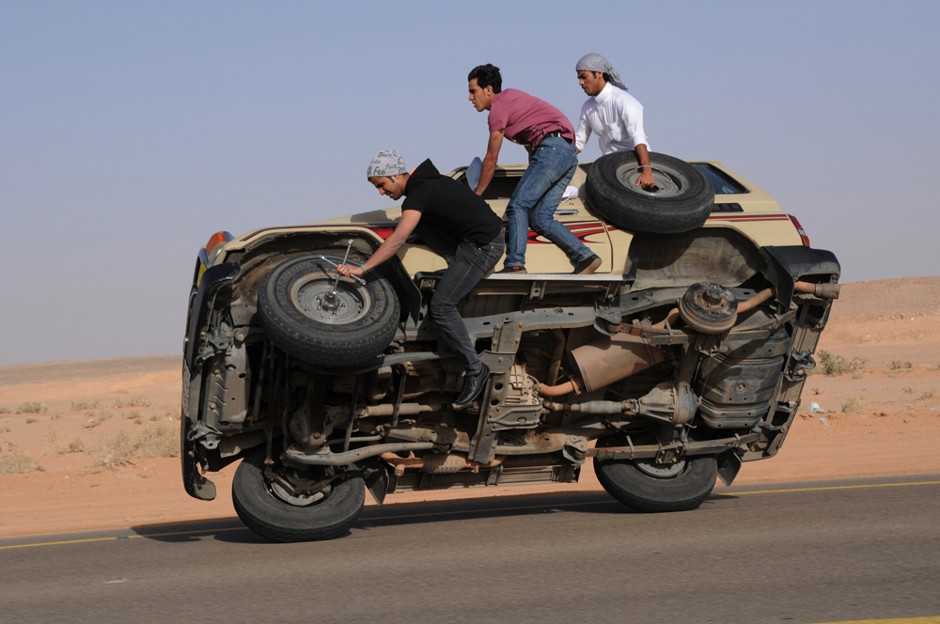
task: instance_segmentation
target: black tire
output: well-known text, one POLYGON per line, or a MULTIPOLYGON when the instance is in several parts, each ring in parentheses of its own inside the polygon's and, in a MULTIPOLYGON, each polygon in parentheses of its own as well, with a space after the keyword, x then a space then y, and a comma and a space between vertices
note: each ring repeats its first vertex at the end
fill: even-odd
MULTIPOLYGON (((258 311, 261 323, 270 339, 277 347, 291 355, 308 363, 341 368, 368 366, 387 348, 395 334, 400 315, 400 305, 394 290, 387 280, 374 274, 367 274, 365 286, 348 278, 336 279, 335 268, 318 257, 305 256, 286 261, 273 269, 263 283, 258 301, 258 311)), ((325 256, 338 265, 343 258, 325 256)))
POLYGON ((606 154, 594 162, 589 171, 586 183, 586 195, 591 208, 596 214, 615 226, 638 233, 671 234, 689 231, 702 225, 710 214, 714 203, 714 191, 707 177, 685 161, 661 153, 649 153, 650 161, 657 186, 655 190, 647 191, 634 184, 640 173, 638 159, 633 151, 606 154))
MULTIPOLYGON (((325 540, 345 536, 362 511, 365 500, 365 490, 363 478, 357 474, 336 472, 337 480, 316 496, 303 497, 290 494, 283 485, 269 481, 264 474, 265 450, 263 446, 250 452, 238 467, 233 478, 232 489, 233 503, 237 514, 244 524, 259 535, 276 542, 292 542, 325 540)), ((277 463, 274 468, 288 481, 317 482, 328 477, 331 469, 314 466, 301 472, 288 470, 277 463)))
MULTIPOLYGON (((609 494, 622 503, 638 511, 647 512, 665 512, 690 510, 699 507, 707 498, 713 490, 718 474, 717 462, 715 456, 693 456, 681 460, 679 464, 669 469, 659 469, 649 460, 594 460, 594 466, 599 482, 609 494)), ((622 437, 599 441, 597 446, 623 446, 625 442, 622 437)))

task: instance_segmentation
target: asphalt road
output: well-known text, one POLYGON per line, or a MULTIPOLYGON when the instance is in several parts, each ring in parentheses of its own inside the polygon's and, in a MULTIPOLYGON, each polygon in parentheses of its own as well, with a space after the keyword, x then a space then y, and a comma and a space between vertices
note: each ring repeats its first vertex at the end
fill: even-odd
POLYGON ((909 622, 940 621, 940 475, 720 489, 696 512, 651 515, 634 513, 600 493, 574 493, 368 508, 349 536, 325 543, 267 544, 235 520, 104 532, 0 540, 0 622, 20 623, 91 622, 299 623, 370 622, 392 623, 665 622, 811 623, 869 619, 909 622))

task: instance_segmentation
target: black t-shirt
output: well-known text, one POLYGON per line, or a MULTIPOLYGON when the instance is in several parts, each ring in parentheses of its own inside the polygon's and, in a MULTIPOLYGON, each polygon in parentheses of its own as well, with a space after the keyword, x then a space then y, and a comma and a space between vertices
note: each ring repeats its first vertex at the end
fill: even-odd
POLYGON ((414 232, 418 237, 439 240, 443 238, 454 241, 454 249, 460 240, 467 240, 481 247, 493 240, 501 230, 502 222, 484 200, 466 186, 447 176, 442 175, 429 159, 421 163, 410 176, 404 191, 405 198, 401 210, 416 210, 423 214, 414 232))

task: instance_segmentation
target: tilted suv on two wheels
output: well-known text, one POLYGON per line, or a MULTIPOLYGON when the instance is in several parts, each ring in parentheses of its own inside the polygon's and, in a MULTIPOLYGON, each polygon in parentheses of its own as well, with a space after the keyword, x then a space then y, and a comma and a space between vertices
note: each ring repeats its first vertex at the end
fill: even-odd
MULTIPOLYGON (((743 463, 776 455, 794 422, 811 358, 838 290, 839 265, 833 253, 812 248, 798 222, 761 190, 714 161, 689 163, 660 154, 652 154, 657 189, 647 192, 634 185, 638 164, 630 153, 606 156, 579 169, 556 216, 604 261, 596 275, 575 275, 563 252, 530 231, 527 253, 528 274, 491 274, 460 304, 462 316, 492 374, 480 399, 459 410, 452 403, 462 386, 462 365, 443 345, 426 313, 445 260, 415 243, 359 281, 337 276, 336 264, 363 261, 394 230, 400 209, 380 210, 308 225, 265 228, 235 238, 221 231, 200 251, 194 275, 184 348, 181 429, 183 484, 191 497, 213 500, 216 487, 206 476, 240 459, 231 487, 236 511, 247 527, 274 541, 324 540, 348 533, 364 505, 366 489, 380 504, 387 494, 409 490, 577 481, 582 465, 591 460, 601 485, 614 497, 635 510, 654 512, 696 509, 709 495, 718 477, 730 484, 743 463)), ((501 215, 525 166, 500 167, 484 198, 501 215)), ((449 174, 464 181, 464 167, 449 174)))

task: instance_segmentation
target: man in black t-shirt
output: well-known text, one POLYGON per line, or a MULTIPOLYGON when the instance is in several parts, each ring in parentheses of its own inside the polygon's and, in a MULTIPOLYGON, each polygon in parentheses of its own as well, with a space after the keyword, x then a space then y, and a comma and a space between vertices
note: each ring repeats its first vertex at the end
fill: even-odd
POLYGON ((490 371, 477 354, 473 342, 457 309, 457 305, 495 265, 503 253, 505 243, 501 221, 484 200, 467 187, 449 177, 442 176, 430 160, 425 160, 409 175, 401 155, 395 150, 383 150, 374 157, 367 170, 368 181, 383 195, 395 200, 405 197, 402 207, 402 216, 394 231, 361 266, 341 264, 338 271, 343 275, 361 275, 392 257, 412 234, 447 260, 448 266, 440 280, 430 303, 430 315, 442 337, 465 360, 465 385, 454 404, 461 407, 471 403, 483 390, 490 371))

